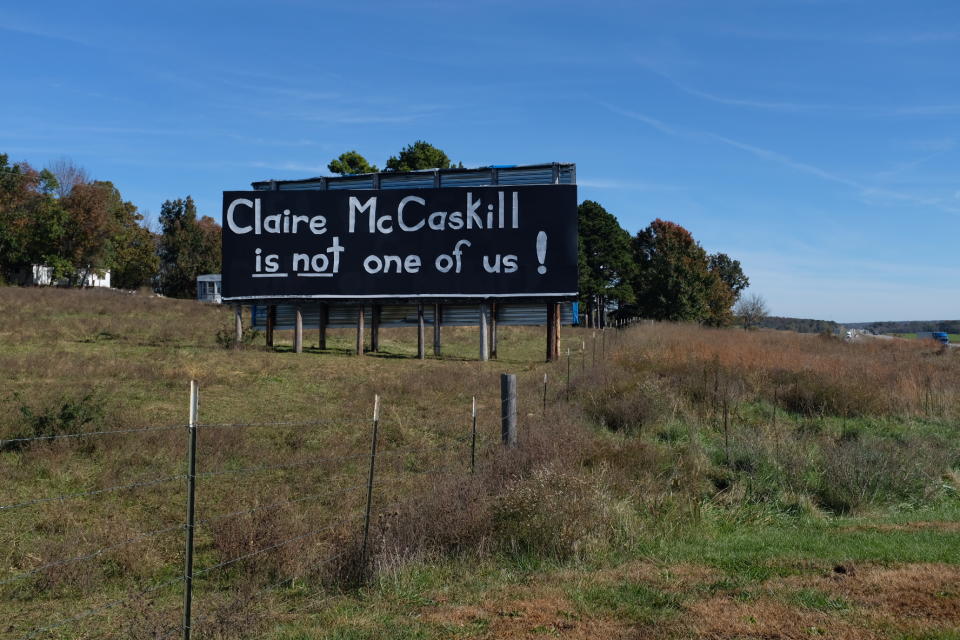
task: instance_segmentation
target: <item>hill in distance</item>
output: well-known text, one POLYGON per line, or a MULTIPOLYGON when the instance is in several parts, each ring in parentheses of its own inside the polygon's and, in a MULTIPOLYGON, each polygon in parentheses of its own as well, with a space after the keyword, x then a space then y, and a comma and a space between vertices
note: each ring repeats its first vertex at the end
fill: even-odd
POLYGON ((856 323, 847 323, 843 325, 849 328, 870 330, 876 333, 911 333, 935 331, 943 331, 949 333, 960 333, 960 320, 926 320, 922 321, 883 321, 856 323))

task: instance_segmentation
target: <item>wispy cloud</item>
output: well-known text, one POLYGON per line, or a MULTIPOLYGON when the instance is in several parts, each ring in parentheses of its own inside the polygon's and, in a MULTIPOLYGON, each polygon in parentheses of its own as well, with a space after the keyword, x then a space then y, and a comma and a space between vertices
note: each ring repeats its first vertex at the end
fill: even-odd
POLYGON ((950 148, 946 148, 925 155, 919 158, 904 162, 897 163, 893 168, 878 172, 874 176, 876 180, 886 181, 890 180, 905 173, 907 173, 931 160, 942 156, 950 151, 950 148))
POLYGON ((641 62, 647 70, 663 79, 682 92, 695 97, 712 102, 729 106, 740 106, 758 109, 793 112, 834 110, 838 107, 832 105, 814 104, 780 101, 769 101, 721 96, 698 89, 681 82, 671 75, 657 68, 641 62))
POLYGON ((877 32, 857 31, 828 31, 821 29, 807 31, 774 29, 766 30, 757 29, 753 30, 734 27, 723 29, 720 33, 730 36, 748 39, 767 40, 782 42, 817 42, 828 43, 887 46, 896 45, 926 45, 956 42, 960 39, 960 31, 952 30, 900 31, 877 32))
POLYGON ((876 117, 940 117, 960 114, 960 104, 944 104, 889 106, 865 105, 850 105, 767 100, 750 98, 724 96, 699 89, 681 81, 657 67, 653 66, 644 59, 638 59, 637 63, 648 71, 664 80, 683 93, 699 99, 722 105, 788 113, 807 113, 840 114, 876 117))
POLYGON ((714 142, 740 150, 756 157, 818 178, 822 180, 842 185, 856 190, 865 198, 904 202, 936 208, 947 213, 960 214, 960 208, 948 203, 940 198, 932 198, 870 185, 808 163, 798 161, 785 154, 710 132, 704 132, 679 128, 641 113, 623 109, 606 103, 599 103, 617 114, 636 120, 668 135, 692 140, 714 142))
POLYGON ((48 29, 31 25, 22 24, 5 17, 0 19, 0 31, 4 31, 59 41, 86 47, 96 47, 96 43, 79 38, 74 35, 66 35, 52 31, 48 29))

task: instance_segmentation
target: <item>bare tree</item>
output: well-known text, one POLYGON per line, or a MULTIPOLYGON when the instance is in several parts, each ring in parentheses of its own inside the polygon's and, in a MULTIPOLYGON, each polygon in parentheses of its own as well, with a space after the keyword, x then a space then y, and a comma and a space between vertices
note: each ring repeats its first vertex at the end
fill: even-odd
POLYGON ((71 192, 75 186, 91 182, 89 176, 85 169, 79 166, 72 160, 65 157, 61 157, 51 163, 48 169, 58 181, 58 195, 60 199, 66 198, 71 192))
POLYGON ((760 322, 770 314, 763 296, 753 293, 738 301, 734 309, 734 313, 742 324, 743 328, 746 330, 759 326, 760 322))

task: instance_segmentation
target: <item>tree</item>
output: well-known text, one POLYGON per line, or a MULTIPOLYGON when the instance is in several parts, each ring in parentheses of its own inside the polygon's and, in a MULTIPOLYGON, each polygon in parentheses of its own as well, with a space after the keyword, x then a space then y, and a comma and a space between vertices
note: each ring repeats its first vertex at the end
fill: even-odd
POLYGON ((119 192, 114 189, 116 224, 116 228, 111 241, 110 251, 111 285, 117 288, 135 289, 152 283, 158 271, 160 262, 158 254, 158 238, 152 231, 144 226, 144 218, 132 203, 122 201, 119 192))
POLYGON ((589 324, 593 324, 594 309, 605 309, 607 302, 613 302, 619 307, 634 302, 634 294, 630 281, 634 275, 635 267, 631 250, 629 233, 621 227, 616 217, 605 210, 599 203, 587 200, 578 207, 579 236, 578 240, 579 262, 579 287, 581 299, 587 304, 589 324))
POLYGON ((57 180, 57 195, 62 200, 67 197, 75 186, 90 182, 89 176, 84 168, 77 166, 70 158, 61 158, 52 162, 48 169, 57 180))
POLYGON ((65 263, 61 269, 67 271, 58 275, 66 276, 71 284, 82 283, 89 273, 102 273, 110 268, 112 241, 121 226, 121 220, 125 212, 122 198, 111 182, 77 183, 61 201, 67 213, 66 230, 62 238, 58 255, 65 263))
POLYGON ((328 169, 333 173, 341 175, 349 175, 369 173, 375 173, 380 170, 374 165, 369 164, 365 157, 360 154, 355 150, 351 150, 342 154, 328 164, 328 169))
POLYGON ((645 229, 639 232, 633 239, 633 249, 637 272, 633 286, 639 314, 647 318, 672 321, 703 321, 711 317, 711 299, 716 303, 720 277, 709 272, 706 252, 686 229, 672 222, 656 219, 645 229))
POLYGON ((56 178, 48 170, 38 171, 26 163, 10 164, 7 154, 0 154, 0 277, 6 279, 15 277, 35 264, 57 265, 58 245, 65 230, 66 214, 54 195, 58 187, 56 178))
POLYGON ((159 284, 161 292, 166 296, 190 298, 196 297, 196 276, 205 273, 218 273, 221 269, 221 228, 213 219, 207 216, 198 219, 195 204, 191 197, 185 199, 167 200, 162 204, 159 218, 162 230, 159 246, 160 264, 159 284))
POLYGON ((708 256, 707 264, 708 272, 712 275, 712 280, 708 294, 708 316, 703 320, 705 324, 716 327, 725 326, 731 323, 733 319, 732 308, 740 296, 741 291, 749 285, 749 280, 743 272, 739 261, 731 259, 726 253, 715 253, 708 256))
POLYGON ((391 156, 386 163, 386 169, 397 171, 410 171, 437 168, 445 169, 452 166, 450 159, 443 151, 424 141, 420 140, 403 148, 397 156, 391 156))
POLYGON ((754 293, 740 300, 735 307, 734 312, 745 330, 751 329, 756 327, 770 314, 763 297, 754 293))
POLYGON ((719 253, 710 254, 708 258, 708 268, 710 272, 717 274, 722 281, 728 286, 734 297, 734 301, 738 300, 742 291, 749 286, 749 280, 743 272, 739 261, 731 259, 726 253, 719 253))

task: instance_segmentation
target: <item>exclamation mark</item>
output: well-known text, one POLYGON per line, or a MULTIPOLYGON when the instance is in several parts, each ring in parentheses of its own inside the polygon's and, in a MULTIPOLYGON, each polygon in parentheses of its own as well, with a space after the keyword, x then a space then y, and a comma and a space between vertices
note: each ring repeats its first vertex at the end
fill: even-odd
POLYGON ((536 245, 536 251, 538 260, 540 264, 538 268, 538 273, 542 275, 546 273, 547 269, 544 265, 546 255, 547 243, 547 234, 543 231, 539 231, 537 236, 536 245))

